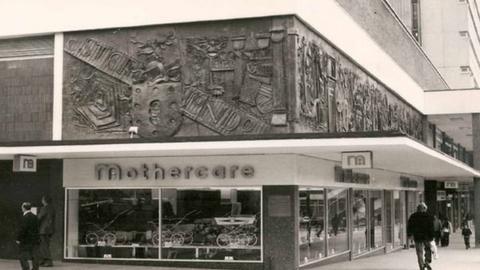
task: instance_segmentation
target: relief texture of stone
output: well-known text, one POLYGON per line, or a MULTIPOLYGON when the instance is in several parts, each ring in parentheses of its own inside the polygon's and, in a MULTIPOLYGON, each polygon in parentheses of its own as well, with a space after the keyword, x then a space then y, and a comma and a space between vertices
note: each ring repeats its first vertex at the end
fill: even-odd
MULTIPOLYGON (((227 135, 259 134, 268 133, 271 127, 271 119, 275 106, 286 108, 284 97, 279 99, 282 104, 275 104, 274 95, 284 95, 283 89, 278 89, 279 93, 275 94, 274 87, 282 88, 274 84, 276 75, 273 68, 275 47, 272 42, 278 34, 270 31, 248 32, 243 35, 205 35, 201 32, 189 35, 181 34, 179 37, 175 30, 160 28, 149 36, 138 34, 141 30, 125 30, 123 36, 94 32, 78 35, 74 34, 68 35, 65 39, 64 51, 67 57, 64 102, 65 112, 64 137, 72 139, 87 138, 119 138, 126 137, 130 127, 137 126, 139 137, 170 137, 180 134, 190 136, 203 135, 195 130, 208 129, 210 134, 227 135), (196 128, 186 127, 193 124, 196 128)), ((282 50, 276 56, 282 57, 282 50)))
POLYGON ((258 22, 254 20, 190 24, 178 26, 159 26, 72 33, 65 35, 64 51, 65 55, 64 106, 63 138, 71 139, 127 138, 130 127, 138 127, 138 136, 145 138, 184 136, 241 135, 298 132, 321 132, 401 131, 418 138, 422 136, 422 116, 317 36, 308 38, 285 27, 273 26, 272 19, 263 19, 258 22), (296 78, 295 89, 287 85, 285 77, 296 78), (295 58, 296 65, 286 65, 288 57, 295 58), (293 127, 302 126, 298 131, 293 127))
POLYGON ((299 35, 297 41, 297 49, 298 83, 297 87, 299 102, 299 116, 301 124, 308 127, 317 132, 361 132, 384 131, 397 131, 405 133, 418 139, 422 139, 422 115, 390 92, 382 85, 353 65, 338 53, 333 52, 328 46, 317 40, 309 40, 299 35), (329 96, 328 88, 333 88, 334 96, 329 96), (328 129, 328 125, 332 124, 333 128, 328 129))

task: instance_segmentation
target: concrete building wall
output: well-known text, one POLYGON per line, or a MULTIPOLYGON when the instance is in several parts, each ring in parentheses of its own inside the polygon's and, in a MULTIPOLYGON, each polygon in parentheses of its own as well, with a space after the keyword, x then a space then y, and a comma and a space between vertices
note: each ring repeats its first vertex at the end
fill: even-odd
POLYGON ((477 16, 476 8, 472 1, 456 1, 444 0, 440 1, 434 0, 423 0, 421 3, 422 46, 432 61, 437 67, 451 88, 473 88, 476 84, 480 70, 478 59, 478 55, 480 50, 480 45, 476 25, 479 24, 477 16))
POLYGON ((386 0, 395 11, 395 12, 400 19, 409 31, 411 32, 412 28, 412 1, 410 0, 386 0))
POLYGON ((447 88, 447 85, 442 79, 433 66, 425 56, 421 49, 408 32, 411 27, 411 14, 407 15, 408 11, 409 1, 389 1, 389 3, 395 3, 393 7, 406 26, 405 30, 398 20, 383 0, 361 0, 357 1, 341 0, 336 0, 356 22, 362 28, 404 69, 423 89, 442 89, 447 88))

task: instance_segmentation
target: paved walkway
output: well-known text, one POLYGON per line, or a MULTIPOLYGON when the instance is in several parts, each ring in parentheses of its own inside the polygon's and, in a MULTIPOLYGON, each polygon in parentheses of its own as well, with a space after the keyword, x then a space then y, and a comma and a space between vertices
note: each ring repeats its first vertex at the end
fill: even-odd
MULTIPOLYGON (((55 261, 53 267, 40 267, 41 270, 45 270, 49 269, 54 270, 180 270, 204 270, 206 269, 188 268, 177 268, 169 267, 147 266, 142 266, 120 265, 92 264, 69 263, 65 262, 59 262, 55 261)), ((0 260, 0 270, 20 270, 21 268, 19 262, 15 260, 0 260)))
MULTIPOLYGON (((386 255, 382 255, 371 257, 313 268, 309 268, 309 270, 418 270, 414 248, 395 252, 386 255)), ((439 252, 440 258, 431 264, 434 270, 480 270, 480 248, 465 250, 462 237, 457 233, 451 237, 451 245, 446 248, 439 248, 439 252)), ((55 262, 55 266, 50 268, 41 267, 41 269, 64 270, 82 270, 86 269, 91 270, 177 270, 180 268, 138 266, 105 265, 101 264, 86 264, 59 262, 55 262)), ((0 270, 9 270, 20 269, 19 261, 11 260, 0 260, 0 270)), ((201 270, 190 268, 182 268, 182 270, 201 270)))
MULTIPOLYGON (((417 270, 418 266, 415 251, 416 250, 412 248, 407 250, 403 250, 385 255, 370 257, 347 262, 338 263, 309 269, 310 270, 417 270)), ((452 235, 451 239, 451 243, 449 247, 439 247, 439 259, 433 261, 431 265, 434 270, 480 270, 480 248, 473 248, 466 251, 461 234, 458 232, 452 235)), ((471 237, 471 242, 473 242, 473 237, 471 237)))

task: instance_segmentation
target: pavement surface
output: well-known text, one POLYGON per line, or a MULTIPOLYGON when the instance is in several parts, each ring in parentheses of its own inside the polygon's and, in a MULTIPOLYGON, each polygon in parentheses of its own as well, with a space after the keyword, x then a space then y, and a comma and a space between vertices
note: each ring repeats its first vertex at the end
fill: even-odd
MULTIPOLYGON (((402 250, 383 255, 370 257, 344 262, 306 269, 311 270, 414 270, 418 269, 415 251, 413 248, 406 250, 402 250)), ((480 270, 480 248, 472 248, 468 250, 465 249, 461 235, 457 232, 451 236, 451 243, 449 247, 439 247, 439 259, 433 261, 431 265, 434 270, 480 270)), ((72 263, 55 261, 53 267, 41 267, 41 269, 64 270, 128 270, 174 270, 180 268, 167 267, 137 266, 112 265, 96 264, 88 264, 72 263)), ((13 260, 0 260, 0 270, 9 270, 20 269, 19 261, 13 260)), ((193 268, 181 268, 183 270, 201 270, 193 268)))
MULTIPOLYGON (((416 254, 414 248, 398 251, 383 255, 364 258, 352 261, 337 263, 319 267, 311 268, 308 270, 415 270, 419 269, 417 262, 416 254)), ((459 232, 451 234, 449 247, 438 247, 439 258, 430 263, 433 270, 480 270, 480 248, 473 248, 466 250, 462 237, 459 232)), ((471 237, 472 244, 474 238, 471 237)))

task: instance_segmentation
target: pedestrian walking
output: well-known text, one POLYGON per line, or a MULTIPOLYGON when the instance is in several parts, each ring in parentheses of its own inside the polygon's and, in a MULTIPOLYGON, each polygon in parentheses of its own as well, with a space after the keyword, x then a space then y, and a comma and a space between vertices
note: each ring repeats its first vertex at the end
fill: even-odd
POLYGON ((465 247, 467 249, 471 248, 470 247, 470 237, 472 233, 472 227, 470 224, 469 215, 466 215, 463 221, 462 222, 462 230, 461 232, 464 239, 465 247))
POLYGON ((38 256, 39 242, 39 222, 37 216, 31 212, 31 203, 27 202, 23 202, 21 207, 23 214, 19 228, 17 232, 16 241, 19 247, 19 258, 22 270, 30 270, 29 259, 32 258, 32 266, 31 270, 39 270, 39 260, 38 256))
POLYGON ((42 206, 40 210, 38 215, 39 223, 40 247, 40 266, 51 267, 53 266, 53 262, 51 257, 50 246, 51 239, 55 231, 55 209, 51 204, 52 200, 50 196, 44 195, 42 198, 42 206))
POLYGON ((415 245, 416 252, 419 268, 421 270, 430 270, 432 269, 430 265, 432 258, 431 243, 434 238, 434 231, 433 216, 427 213, 427 208, 426 204, 422 202, 417 207, 417 211, 410 216, 408 221, 407 228, 407 235, 409 238, 413 238, 415 245))
POLYGON ((442 222, 441 239, 441 246, 444 247, 448 247, 449 245, 449 238, 452 231, 452 225, 450 221, 449 221, 447 217, 446 216, 442 222))
POLYGON ((441 233, 442 223, 440 219, 439 219, 437 215, 434 215, 434 238, 436 246, 439 246, 440 244, 441 233))

